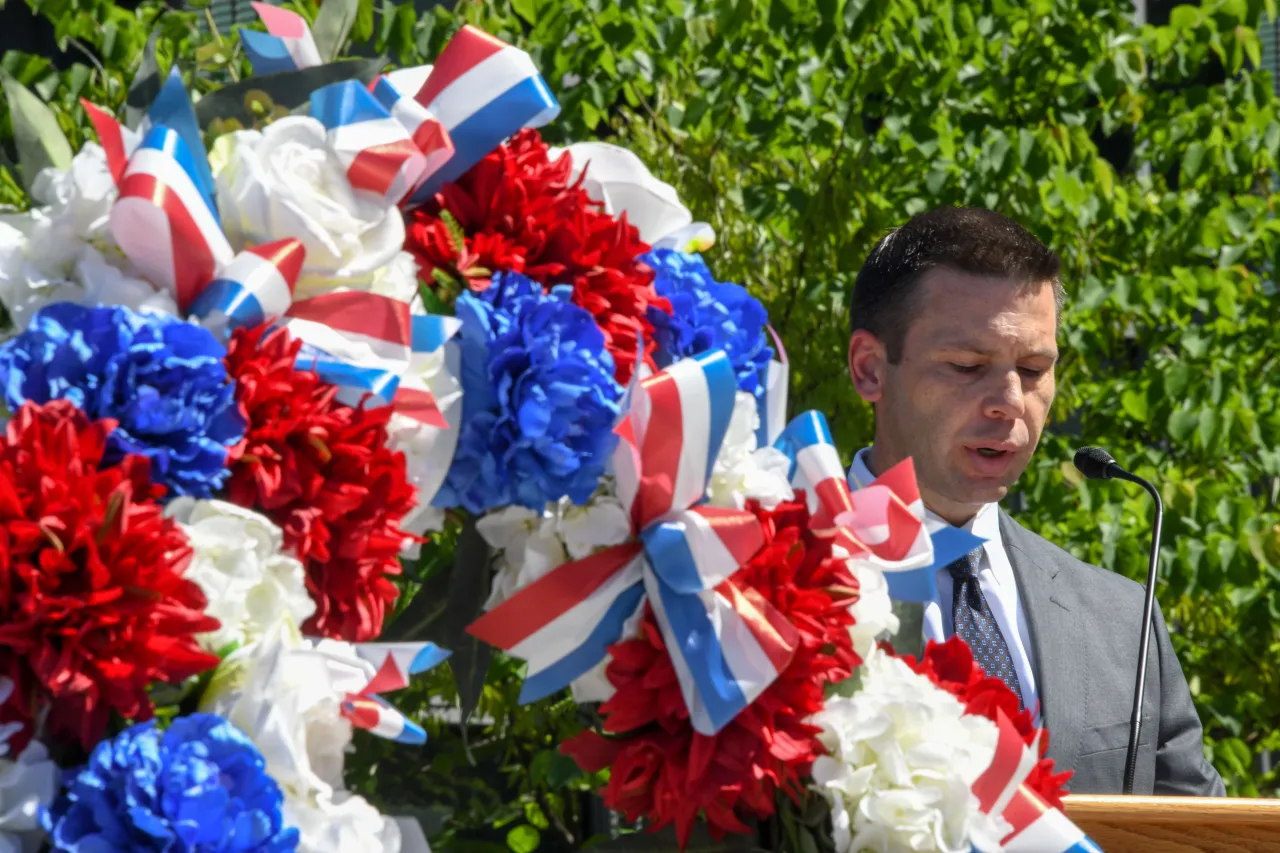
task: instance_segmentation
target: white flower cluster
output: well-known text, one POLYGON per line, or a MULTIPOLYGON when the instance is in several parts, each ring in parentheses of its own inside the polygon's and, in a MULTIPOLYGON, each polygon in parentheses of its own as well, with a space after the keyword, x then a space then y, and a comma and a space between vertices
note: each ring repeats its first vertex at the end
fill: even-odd
POLYGON ((1000 819, 983 815, 969 788, 993 760, 997 738, 996 725, 984 717, 965 714, 960 701, 882 650, 870 653, 859 672, 860 687, 852 697, 832 697, 813 721, 824 729, 820 737, 829 754, 816 759, 812 772, 814 788, 830 803, 836 853, 856 853, 867 850, 900 853, 967 853, 972 846, 984 851, 998 850, 1008 826, 1000 819))
POLYGON ((208 600, 206 613, 219 619, 222 627, 199 638, 202 646, 214 653, 233 645, 243 645, 260 637, 281 615, 287 615, 297 624, 303 624, 316 610, 306 588, 304 567, 296 558, 283 552, 283 532, 266 517, 228 502, 180 497, 168 503, 165 513, 182 527, 195 553, 186 575, 200 586, 208 600))
POLYGON ((343 783, 344 755, 352 740, 352 727, 340 711, 346 694, 360 692, 375 673, 373 666, 359 657, 350 644, 333 640, 307 641, 288 619, 281 619, 256 641, 225 658, 203 696, 201 711, 220 715, 246 733, 264 756, 267 770, 285 794, 284 819, 300 831, 299 853, 344 853, 357 850, 370 853, 400 853, 401 835, 396 820, 382 815, 363 798, 346 790, 343 783))
POLYGON ((788 478, 790 463, 785 454, 772 447, 758 448, 756 432, 760 423, 756 399, 748 393, 739 391, 726 435, 714 465, 707 492, 709 503, 718 507, 742 509, 750 498, 756 500, 769 510, 794 496, 788 478))
POLYGON ((48 757, 47 750, 40 742, 32 740, 15 760, 0 757, 0 850, 4 853, 35 853, 42 848, 44 834, 40 827, 39 818, 41 807, 51 803, 60 786, 61 771, 48 757))
MULTIPOLYGON (((36 853, 42 846, 44 834, 39 825, 39 810, 52 801, 59 787, 61 771, 48 757, 47 749, 38 741, 32 740, 16 759, 10 758, 7 741, 17 727, 0 727, 0 853, 36 853)), ((11 679, 0 675, 0 704, 4 703, 12 693, 14 685, 11 679)))
POLYGON ((17 329, 25 328, 36 311, 57 300, 126 307, 174 314, 178 310, 170 295, 146 282, 118 248, 109 230, 109 215, 117 193, 102 147, 89 143, 75 155, 69 170, 44 169, 37 177, 31 192, 36 205, 29 212, 0 215, 0 299, 17 329))

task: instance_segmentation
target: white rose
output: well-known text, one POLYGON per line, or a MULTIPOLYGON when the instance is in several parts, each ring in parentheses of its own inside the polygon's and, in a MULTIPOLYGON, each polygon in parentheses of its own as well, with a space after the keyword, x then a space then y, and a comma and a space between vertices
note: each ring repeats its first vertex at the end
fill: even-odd
POLYGON ((254 643, 231 654, 216 671, 202 699, 201 710, 223 716, 247 734, 265 758, 267 771, 283 789, 285 822, 300 828, 300 853, 344 853, 355 850, 377 853, 400 853, 400 835, 394 821, 380 814, 364 799, 343 789, 344 755, 352 739, 352 725, 340 714, 345 695, 363 690, 375 673, 372 665, 358 657, 352 645, 334 640, 304 640, 289 619, 281 619, 254 643))
POLYGON ((40 807, 49 805, 56 795, 59 787, 61 771, 48 757, 47 750, 40 742, 32 740, 16 760, 0 759, 0 851, 7 853, 34 853, 41 848, 44 838, 39 822, 40 807))
POLYGON ((851 697, 833 697, 812 721, 823 728, 820 738, 830 754, 817 758, 812 769, 813 786, 827 799, 832 811, 835 848, 841 853, 866 850, 965 853, 976 843, 986 850, 990 838, 1001 838, 1006 828, 1000 819, 983 816, 970 788, 994 758, 997 733, 994 723, 984 717, 966 714, 959 701, 907 667, 903 662, 876 649, 865 659, 858 691, 851 697))
POLYGON ((566 152, 572 163, 571 183, 584 176, 582 186, 591 198, 602 203, 607 213, 619 217, 625 214, 629 223, 636 227, 642 240, 651 245, 687 250, 702 250, 714 243, 714 233, 706 223, 693 223, 691 212, 680 201, 674 187, 657 179, 634 153, 618 146, 599 141, 572 144, 565 149, 553 148, 547 154, 553 160, 566 152))
POLYGON ((186 576, 198 583, 209 602, 205 612, 221 621, 221 628, 199 637, 201 645, 214 652, 233 644, 242 645, 258 638, 284 613, 300 625, 316 611, 306 588, 305 567, 295 558, 283 552, 283 532, 266 517, 228 502, 180 497, 167 504, 166 515, 180 523, 195 552, 186 576))
POLYGON ((790 463, 784 454, 772 447, 757 449, 756 431, 760 422, 756 400, 751 394, 740 391, 735 395, 735 403, 729 426, 714 465, 707 493, 709 502, 717 507, 743 509, 749 499, 757 500, 768 510, 794 497, 788 478, 790 463))
POLYGON ((262 131, 238 131, 217 139, 211 159, 217 185, 219 209, 226 233, 235 249, 292 236, 300 240, 307 250, 300 290, 352 281, 366 281, 400 253, 405 237, 402 215, 396 206, 370 193, 354 190, 347 177, 346 170, 327 145, 325 128, 318 120, 305 116, 290 116, 270 124, 262 131))

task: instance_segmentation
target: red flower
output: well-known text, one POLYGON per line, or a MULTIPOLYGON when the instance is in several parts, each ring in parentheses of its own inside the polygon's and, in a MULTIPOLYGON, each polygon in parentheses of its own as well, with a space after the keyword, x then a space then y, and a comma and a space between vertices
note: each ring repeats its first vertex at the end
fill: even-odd
POLYGON ((1001 679, 988 676, 974 660, 971 650, 961 638, 953 636, 944 643, 929 642, 920 661, 909 655, 902 658, 915 672, 925 676, 964 704, 967 712, 997 721, 999 712, 1003 710, 1028 746, 1032 745, 1039 733, 1041 759, 1025 783, 1055 808, 1061 808, 1066 783, 1072 775, 1071 771, 1055 774, 1053 760, 1043 757, 1048 747, 1049 733, 1036 727, 1030 710, 1020 709, 1018 698, 1001 679))
POLYGON ((651 306, 670 314, 670 304, 655 293, 652 270, 635 259, 649 250, 633 226, 604 212, 577 183, 569 184, 572 164, 567 154, 551 162, 546 145, 535 130, 524 130, 493 151, 454 183, 444 186, 430 203, 410 215, 405 246, 417 259, 423 278, 431 282, 436 268, 480 291, 488 287, 493 272, 518 271, 545 286, 573 284, 575 303, 592 313, 605 335, 619 382, 626 384, 634 368, 639 335, 643 335, 646 362, 654 368, 651 355, 656 343, 646 310, 651 306), (453 235, 441 212, 446 210, 461 228, 462 235, 453 235))
POLYGON ((561 747, 589 772, 611 766, 611 779, 603 795, 607 805, 631 818, 651 817, 655 830, 672 822, 683 847, 699 813, 704 815, 714 836, 750 831, 743 818, 771 816, 777 788, 799 797, 803 779, 821 747, 815 736, 821 730, 803 721, 824 706, 823 685, 848 677, 860 661, 852 647, 850 606, 856 599, 856 583, 845 562, 832 556, 831 540, 812 535, 803 494, 796 499, 768 512, 754 503, 749 508, 762 521, 767 543, 732 579, 749 595, 758 595, 774 605, 798 630, 801 642, 788 668, 752 705, 712 738, 693 731, 668 653, 651 611, 645 612, 641 637, 613 645, 607 674, 617 693, 600 708, 609 737, 586 731, 561 747))
MULTIPOLYGON (((130 454, 114 467, 98 470, 113 421, 91 422, 70 402, 56 401, 40 406, 25 404, 10 422, 0 444, 0 671, 16 687, 3 712, 5 721, 27 722, 48 705, 50 734, 77 739, 87 749, 103 737, 111 711, 131 720, 148 720, 154 711, 146 689, 152 681, 178 682, 216 666, 218 658, 200 651, 194 635, 218 628, 217 620, 203 614, 207 601, 197 584, 183 578, 193 553, 184 534, 156 502, 165 488, 151 483, 147 458, 130 454)), ((18 752, 32 735, 29 725, 10 742, 11 751, 18 752)))
POLYGON ((405 458, 386 447, 390 407, 354 408, 336 402, 337 387, 322 381, 314 372, 295 370, 294 363, 302 342, 292 340, 286 331, 259 327, 234 333, 226 359, 229 374, 237 381, 237 399, 248 425, 244 441, 227 455, 232 474, 228 489, 232 502, 260 510, 284 529, 285 543, 306 566, 308 587, 318 610, 303 628, 317 634, 359 642, 375 639, 398 592, 390 577, 400 573, 399 552, 406 537, 399 527, 402 518, 415 506, 415 489, 406 481, 405 458))

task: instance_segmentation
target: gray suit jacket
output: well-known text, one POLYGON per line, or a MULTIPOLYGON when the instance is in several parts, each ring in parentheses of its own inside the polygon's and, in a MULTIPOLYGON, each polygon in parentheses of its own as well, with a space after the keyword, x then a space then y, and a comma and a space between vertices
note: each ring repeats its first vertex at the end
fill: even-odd
MULTIPOLYGON (((1044 723, 1049 732, 1049 754, 1059 770, 1075 771, 1068 787, 1073 794, 1122 792, 1144 599, 1143 587, 1126 577, 1083 563, 1001 513, 1001 534, 1017 580, 1020 602, 1026 614, 1035 660, 1035 673, 1044 723)), ((1202 727, 1158 606, 1155 613, 1154 642, 1149 648, 1139 752, 1134 787, 1134 794, 1222 796, 1225 788, 1218 772, 1204 759, 1202 727)))

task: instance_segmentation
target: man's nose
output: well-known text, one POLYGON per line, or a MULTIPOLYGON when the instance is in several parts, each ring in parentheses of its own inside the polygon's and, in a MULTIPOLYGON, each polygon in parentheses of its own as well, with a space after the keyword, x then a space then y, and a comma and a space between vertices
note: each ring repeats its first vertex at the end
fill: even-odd
POLYGON ((985 414, 989 417, 1006 419, 1019 418, 1025 411, 1025 402, 1021 378, 1016 368, 1007 371, 995 372, 992 377, 993 385, 988 389, 984 405, 985 414))

